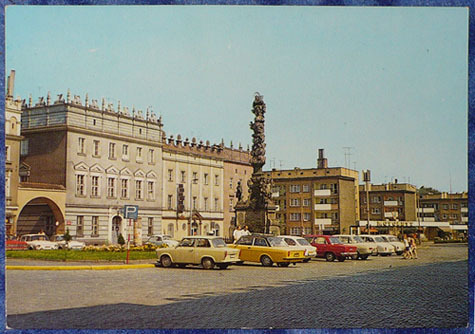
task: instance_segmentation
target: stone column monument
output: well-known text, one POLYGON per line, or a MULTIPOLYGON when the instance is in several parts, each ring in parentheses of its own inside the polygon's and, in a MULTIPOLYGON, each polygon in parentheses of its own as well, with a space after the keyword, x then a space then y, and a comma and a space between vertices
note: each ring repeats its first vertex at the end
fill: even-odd
POLYGON ((271 180, 266 177, 262 170, 266 160, 265 155, 265 136, 264 129, 266 106, 261 95, 257 92, 254 99, 252 112, 255 116, 254 121, 250 121, 250 127, 253 132, 252 136, 253 142, 251 153, 251 164, 253 167, 253 173, 251 178, 248 182, 249 193, 249 197, 247 201, 239 200, 235 207, 238 225, 243 226, 248 225, 251 232, 280 234, 279 225, 275 218, 276 207, 271 199, 271 180))

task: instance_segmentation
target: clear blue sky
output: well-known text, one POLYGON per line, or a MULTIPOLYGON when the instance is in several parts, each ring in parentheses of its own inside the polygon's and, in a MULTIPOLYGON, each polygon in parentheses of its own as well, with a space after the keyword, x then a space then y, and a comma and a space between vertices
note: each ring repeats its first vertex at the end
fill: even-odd
POLYGON ((311 168, 316 166, 317 148, 324 148, 330 165, 371 170, 373 183, 387 182, 394 178, 414 184, 434 187, 444 191, 467 191, 467 88, 468 8, 255 7, 239 6, 99 6, 95 7, 11 6, 6 9, 6 70, 16 69, 15 95, 25 98, 31 93, 35 100, 51 91, 53 97, 70 89, 70 93, 100 100, 103 96, 113 103, 144 110, 149 106, 162 116, 166 133, 218 143, 224 138, 226 145, 242 143, 245 148, 252 142, 249 124, 253 117, 251 110, 254 92, 261 92, 267 105, 266 124, 267 159, 266 168, 311 168), (352 147, 349 165, 343 147, 352 147))

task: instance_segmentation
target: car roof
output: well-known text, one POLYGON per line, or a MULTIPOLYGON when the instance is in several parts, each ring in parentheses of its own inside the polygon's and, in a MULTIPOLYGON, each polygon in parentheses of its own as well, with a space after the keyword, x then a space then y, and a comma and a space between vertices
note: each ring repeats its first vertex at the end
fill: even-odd
POLYGON ((299 236, 285 235, 279 235, 276 237, 280 237, 293 238, 303 238, 305 237, 299 236))
POLYGON ((215 239, 223 239, 222 237, 218 236, 214 236, 200 235, 197 235, 193 236, 186 236, 181 239, 190 238, 198 238, 215 239))

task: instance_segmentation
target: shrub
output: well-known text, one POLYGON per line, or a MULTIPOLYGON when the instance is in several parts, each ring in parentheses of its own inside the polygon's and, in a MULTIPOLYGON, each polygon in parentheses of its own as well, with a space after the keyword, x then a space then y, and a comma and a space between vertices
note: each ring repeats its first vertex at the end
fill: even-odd
POLYGON ((125 240, 122 234, 119 234, 118 239, 118 244, 122 246, 123 245, 125 244, 125 240))

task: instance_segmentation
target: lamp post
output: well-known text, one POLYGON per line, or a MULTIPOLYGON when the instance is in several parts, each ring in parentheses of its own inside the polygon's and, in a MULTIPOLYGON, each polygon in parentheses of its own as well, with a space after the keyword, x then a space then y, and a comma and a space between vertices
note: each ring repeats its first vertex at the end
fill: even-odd
POLYGON ((370 170, 364 170, 363 173, 363 179, 365 182, 366 197, 366 201, 367 221, 367 233, 370 234, 370 220, 369 201, 369 190, 370 174, 370 170))
POLYGON ((189 192, 190 202, 190 212, 189 221, 190 231, 190 235, 192 235, 192 214, 193 210, 192 201, 192 184, 199 180, 196 178, 192 178, 194 179, 190 179, 190 187, 189 192))

